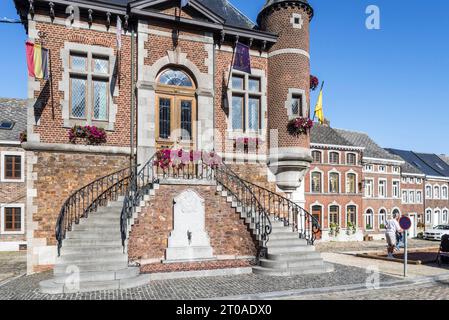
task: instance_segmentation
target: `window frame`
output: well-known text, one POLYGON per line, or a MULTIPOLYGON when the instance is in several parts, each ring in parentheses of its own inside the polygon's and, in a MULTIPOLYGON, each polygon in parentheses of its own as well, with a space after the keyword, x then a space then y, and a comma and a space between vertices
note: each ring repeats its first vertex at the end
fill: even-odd
POLYGON ((19 204, 15 203, 13 204, 0 204, 0 234, 5 235, 24 235, 25 233, 25 205, 23 204, 19 204), (19 208, 21 211, 21 227, 20 231, 6 231, 5 228, 5 209, 7 208, 19 208))
POLYGON ((250 74, 243 73, 233 70, 231 74, 231 81, 229 98, 230 98, 229 108, 228 131, 233 133, 244 134, 246 133, 259 135, 263 132, 264 126, 264 115, 263 113, 264 109, 263 105, 264 105, 263 99, 265 95, 264 84, 265 86, 264 75, 250 74), (233 100, 234 96, 243 97, 242 102, 242 129, 233 129, 233 100), (257 121, 258 123, 257 129, 250 129, 250 119, 249 117, 250 101, 252 99, 258 100, 258 117, 257 121), (251 91, 249 84, 250 80, 259 80, 259 91, 251 91), (233 78, 238 78, 243 80, 243 88, 233 88, 233 78))
POLYGON ((357 194, 358 192, 357 188, 358 184, 358 176, 356 172, 350 171, 346 173, 346 190, 345 190, 347 194, 357 194), (351 192, 351 191, 348 185, 350 175, 354 177, 354 192, 351 192))
POLYGON ((328 174, 328 193, 331 194, 340 194, 341 192, 341 173, 335 170, 330 170, 328 174), (337 192, 332 192, 331 189, 332 184, 331 182, 331 178, 333 175, 337 175, 338 179, 337 184, 338 189, 337 192))
POLYGON ((401 197, 401 181, 399 180, 393 180, 392 183, 392 197, 395 199, 400 199, 401 197), (395 185, 397 185, 397 195, 395 195, 395 185))
POLYGON ((322 164, 323 162, 323 152, 319 150, 312 150, 311 153, 313 160, 315 163, 322 164), (314 154, 319 154, 319 159, 320 157, 319 161, 316 161, 315 156, 314 158, 314 154))
POLYGON ((339 165, 341 162, 341 157, 340 152, 336 151, 329 151, 328 154, 328 163, 334 165, 339 165), (333 154, 337 155, 338 159, 338 161, 337 162, 333 162, 331 161, 332 157, 332 155, 335 155, 333 154))
POLYGON ((378 179, 378 197, 381 198, 388 198, 388 180, 383 178, 379 178, 381 179, 378 179), (383 183, 384 189, 384 194, 381 193, 381 182, 383 183))
POLYGON ((338 220, 338 223, 336 223, 340 228, 341 226, 341 206, 337 204, 333 203, 334 204, 329 204, 328 209, 328 225, 330 229, 330 224, 334 222, 331 222, 331 215, 333 215, 332 211, 331 209, 335 207, 336 208, 337 208, 336 216, 338 220))
POLYGON ((374 198, 375 196, 375 187, 374 178, 367 178, 365 179, 364 188, 364 197, 367 198, 374 198), (371 187, 371 194, 368 194, 367 191, 368 188, 367 187, 368 183, 366 182, 370 182, 372 184, 371 187))
POLYGON ((357 165, 357 154, 353 152, 347 152, 346 155, 346 164, 349 165, 357 165), (349 160, 350 155, 351 156, 354 156, 354 161, 352 164, 349 160))
POLYGON ((371 208, 367 208, 364 214, 364 229, 367 231, 374 231, 375 229, 375 223, 374 218, 375 220, 374 214, 374 210, 371 208), (367 223, 368 217, 371 221, 371 224, 370 224, 367 223), (369 225, 372 227, 369 230, 367 227, 369 225))
POLYGON ((319 194, 323 193, 324 181, 324 173, 321 171, 317 170, 313 170, 310 174, 310 192, 315 194, 319 194), (313 178, 314 174, 319 174, 320 176, 320 189, 318 192, 314 191, 313 186, 314 180, 313 178))
POLYGON ((12 183, 21 183, 25 182, 25 154, 24 152, 16 151, 4 151, 0 152, 0 172, 1 170, 0 180, 1 182, 12 183), (21 158, 21 175, 20 179, 9 179, 5 177, 5 163, 6 165, 5 157, 7 156, 20 156, 21 158))

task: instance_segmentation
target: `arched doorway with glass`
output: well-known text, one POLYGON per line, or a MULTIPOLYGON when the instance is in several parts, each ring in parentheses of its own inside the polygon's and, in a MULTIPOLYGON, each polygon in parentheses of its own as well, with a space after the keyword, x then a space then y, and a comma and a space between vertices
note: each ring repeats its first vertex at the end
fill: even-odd
POLYGON ((196 86, 193 78, 185 71, 179 68, 173 67, 162 70, 157 78, 155 111, 156 135, 156 145, 157 149, 170 149, 174 148, 186 150, 195 150, 197 145, 197 130, 196 125, 197 119, 196 86))

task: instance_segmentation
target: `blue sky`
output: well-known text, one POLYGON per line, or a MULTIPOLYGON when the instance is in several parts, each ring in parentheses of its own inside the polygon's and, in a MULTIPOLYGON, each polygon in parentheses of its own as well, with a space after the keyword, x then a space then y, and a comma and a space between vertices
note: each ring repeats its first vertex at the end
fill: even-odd
MULTIPOLYGON (((313 74, 326 82, 324 93, 324 111, 332 126, 366 132, 382 146, 437 153, 449 153, 449 43, 448 39, 449 27, 449 0, 427 0, 425 6, 417 0, 309 0, 316 12, 311 27, 311 61, 313 74), (366 7, 373 4, 380 8, 381 30, 369 30, 365 28, 366 7)), ((0 79, 0 97, 26 97, 26 69, 24 48, 25 32, 21 25, 0 24, 0 37, 3 49, 0 53, 0 64, 2 72, 0 79)), ((231 0, 242 11, 254 21, 265 0, 231 0)), ((17 17, 12 0, 3 0, 0 4, 0 17, 17 17)), ((312 105, 315 104, 317 92, 312 95, 312 105)))

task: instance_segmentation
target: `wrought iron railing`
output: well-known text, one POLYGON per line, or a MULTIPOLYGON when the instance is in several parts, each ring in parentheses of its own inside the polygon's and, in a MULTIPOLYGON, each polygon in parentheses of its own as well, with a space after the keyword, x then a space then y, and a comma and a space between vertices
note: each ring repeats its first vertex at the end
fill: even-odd
POLYGON ((244 182, 252 191, 257 197, 263 206, 275 220, 284 222, 284 226, 290 226, 294 232, 298 232, 301 239, 305 239, 312 246, 321 232, 321 227, 318 220, 306 210, 296 203, 285 197, 266 188, 257 185, 251 182, 242 179, 244 182))
POLYGON ((110 201, 115 201, 119 196, 123 196, 128 188, 131 176, 130 172, 130 168, 126 168, 103 177, 99 178, 76 191, 66 200, 61 209, 57 220, 55 232, 56 239, 58 243, 58 255, 59 257, 63 241, 66 237, 67 232, 72 230, 73 224, 79 224, 81 218, 88 218, 89 214, 97 211, 99 207, 105 206, 110 201))

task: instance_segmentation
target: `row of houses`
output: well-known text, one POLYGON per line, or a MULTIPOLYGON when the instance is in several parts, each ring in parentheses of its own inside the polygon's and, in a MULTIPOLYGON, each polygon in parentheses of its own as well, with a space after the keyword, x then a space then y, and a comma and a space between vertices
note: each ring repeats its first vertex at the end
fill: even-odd
POLYGON ((305 181, 306 199, 306 207, 321 223, 323 227, 322 240, 362 240, 366 237, 383 238, 385 222, 393 213, 410 216, 413 223, 412 236, 416 236, 421 232, 436 225, 448 223, 449 199, 449 162, 448 157, 402 150, 382 148, 365 133, 331 128, 326 125, 315 125, 311 133, 311 149, 313 162, 305 181))
MULTIPOLYGON (((427 154, 395 149, 383 149, 364 133, 332 128, 328 125, 315 124, 311 132, 311 149, 313 163, 305 179, 306 209, 320 221, 323 229, 321 241, 361 241, 368 237, 378 239, 383 237, 385 222, 394 212, 410 216, 413 222, 412 236, 416 236, 421 232, 436 225, 449 223, 449 157, 444 155, 427 154)), ((26 248, 26 191, 25 152, 21 147, 20 135, 26 130, 26 101, 14 99, 0 99, 0 200, 1 210, 0 233, 0 251, 14 251, 26 248)))

